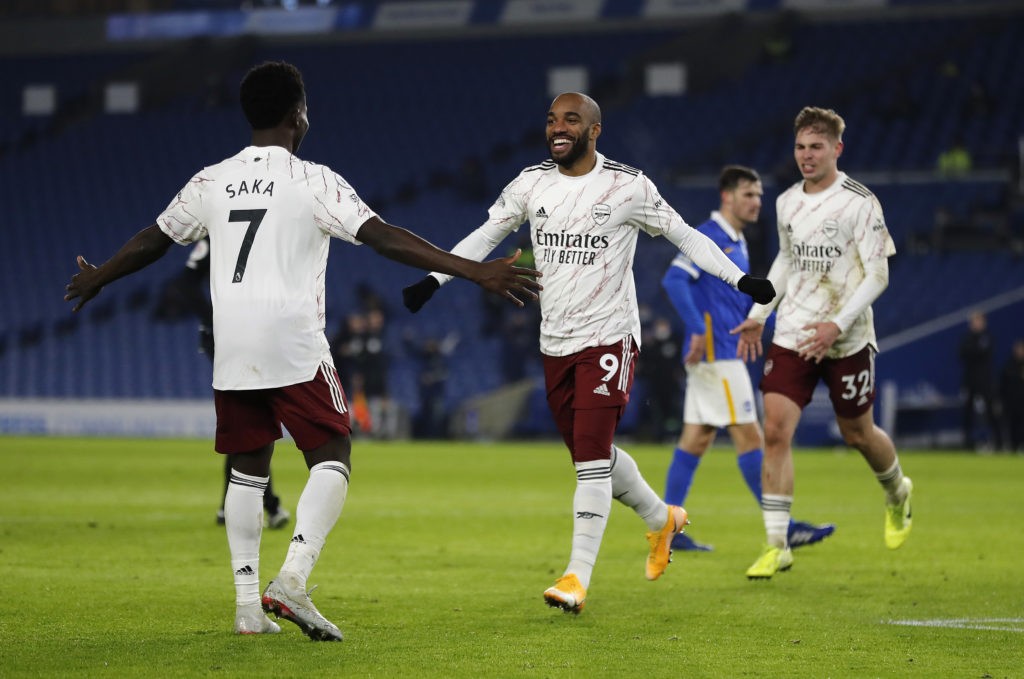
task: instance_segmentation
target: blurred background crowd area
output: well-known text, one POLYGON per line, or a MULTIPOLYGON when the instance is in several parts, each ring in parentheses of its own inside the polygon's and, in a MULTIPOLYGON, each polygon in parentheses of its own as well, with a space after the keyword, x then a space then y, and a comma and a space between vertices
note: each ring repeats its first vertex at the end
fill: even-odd
MULTIPOLYGON (((700 224, 717 205, 716 174, 727 162, 751 165, 765 178, 765 204, 759 224, 748 230, 753 271, 764 275, 775 253, 774 197, 799 178, 792 157, 792 119, 805 104, 835 108, 848 122, 840 168, 877 193, 896 245, 889 288, 874 306, 879 339, 880 416, 904 445, 1010 447, 1023 400, 1012 397, 1016 341, 1024 337, 1024 201, 1021 170, 1024 135, 1024 10, 1019 3, 910 0, 735 0, 391 1, 14 0, 0 4, 0 201, 6 245, 0 270, 0 399, 204 399, 210 396, 210 364, 197 353, 196 321, 174 288, 189 251, 178 247, 153 267, 105 291, 83 314, 73 316, 61 297, 78 253, 95 260, 113 252, 132 232, 149 224, 197 168, 233 154, 249 141, 236 87, 249 66, 269 58, 295 62, 306 78, 312 128, 300 155, 338 170, 382 217, 447 248, 481 223, 499 191, 521 168, 544 160, 543 121, 553 94, 573 88, 589 92, 603 107, 604 129, 598 148, 609 157, 644 170, 689 224, 700 224), (991 386, 985 399, 970 389, 963 346, 971 313, 984 315, 991 344, 983 365, 991 386)), ((539 380, 536 309, 515 310, 456 280, 415 317, 401 307, 400 289, 422 275, 335 241, 328 270, 328 328, 341 375, 367 435, 430 437, 554 436, 539 380)), ((670 243, 641 236, 635 269, 645 329, 636 390, 621 431, 641 439, 668 440, 681 426, 681 326, 658 283, 674 252, 670 243)), ((836 442, 826 399, 805 413, 798 443, 836 442)), ((494 254, 530 247, 525 226, 494 254)))
POLYGON ((333 0, 251 0, 246 1, 232 0, 6 0, 0 6, 0 18, 36 18, 51 19, 57 17, 71 17, 76 18, 107 15, 117 13, 135 13, 221 9, 243 9, 285 7, 296 8, 302 6, 325 6, 342 4, 333 0))

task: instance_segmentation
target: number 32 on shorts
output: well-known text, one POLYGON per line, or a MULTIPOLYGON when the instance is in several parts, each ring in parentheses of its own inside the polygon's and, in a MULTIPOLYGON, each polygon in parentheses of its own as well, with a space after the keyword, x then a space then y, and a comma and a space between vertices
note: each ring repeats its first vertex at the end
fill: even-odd
POLYGON ((865 369, 853 375, 840 375, 843 385, 843 390, 841 396, 844 400, 862 399, 867 397, 873 391, 873 378, 871 369, 865 369))

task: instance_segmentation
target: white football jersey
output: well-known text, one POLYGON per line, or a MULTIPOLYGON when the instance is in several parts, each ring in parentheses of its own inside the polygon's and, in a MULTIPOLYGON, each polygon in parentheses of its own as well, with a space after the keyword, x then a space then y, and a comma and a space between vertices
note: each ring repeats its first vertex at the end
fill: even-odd
MULTIPOLYGON (((552 160, 524 169, 503 191, 489 211, 489 220, 452 249, 453 254, 480 261, 523 222, 530 221, 536 269, 542 272, 540 350, 548 356, 566 356, 594 346, 612 345, 630 334, 639 346, 640 326, 637 298, 632 270, 638 233, 642 230, 652 236, 665 236, 711 274, 735 285, 743 273, 705 236, 688 226, 641 171, 597 155, 597 163, 590 173, 577 177, 563 175, 552 160)), ((451 276, 433 274, 444 284, 451 276)))
MULTIPOLYGON (((824 191, 813 194, 804 193, 802 180, 778 196, 776 205, 781 256, 788 255, 789 267, 785 288, 779 303, 773 342, 794 351, 808 333, 803 328, 809 324, 833 320, 865 277, 864 262, 886 258, 895 254, 895 245, 887 229, 879 200, 866 187, 840 172, 836 181, 824 191)), ((877 349, 872 310, 869 305, 839 337, 828 353, 828 358, 839 358, 856 353, 869 344, 877 349)))
POLYGON ((325 278, 330 236, 355 243, 358 230, 374 213, 343 178, 324 165, 303 161, 282 148, 249 146, 236 155, 197 173, 157 219, 158 227, 179 244, 192 243, 210 234, 210 285, 213 308, 215 341, 213 387, 219 390, 246 390, 286 386, 311 380, 322 362, 333 365, 325 332, 325 278))

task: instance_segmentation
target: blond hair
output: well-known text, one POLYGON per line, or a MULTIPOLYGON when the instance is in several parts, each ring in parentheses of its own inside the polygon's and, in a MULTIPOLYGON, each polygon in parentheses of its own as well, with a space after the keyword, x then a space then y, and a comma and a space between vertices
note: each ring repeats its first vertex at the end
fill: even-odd
POLYGON ((797 116, 794 125, 794 132, 799 133, 802 129, 810 128, 813 132, 826 135, 837 141, 842 141, 842 135, 845 129, 845 122, 841 116, 833 110, 817 107, 807 106, 802 109, 797 116))

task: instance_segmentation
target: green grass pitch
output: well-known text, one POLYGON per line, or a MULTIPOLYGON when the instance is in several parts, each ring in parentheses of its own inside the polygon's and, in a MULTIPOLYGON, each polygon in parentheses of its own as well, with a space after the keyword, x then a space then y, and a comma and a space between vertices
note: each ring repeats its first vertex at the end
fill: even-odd
MULTIPOLYGON (((574 617, 544 606, 540 593, 560 574, 568 558, 574 478, 566 450, 557 443, 355 443, 353 479, 344 511, 311 578, 316 604, 347 636, 342 644, 315 644, 284 620, 280 636, 241 637, 231 634, 234 594, 224 530, 213 523, 221 486, 221 461, 207 441, 77 439, 0 437, 3 484, 0 493, 0 677, 680 677, 1024 677, 1024 458, 907 451, 901 461, 915 483, 914 532, 901 550, 889 551, 883 545, 883 495, 864 462, 853 452, 798 451, 796 517, 838 523, 837 533, 823 544, 796 551, 793 569, 766 582, 747 582, 743 572, 758 555, 763 540, 760 513, 742 483, 731 450, 717 448, 705 458, 687 503, 694 537, 716 545, 712 554, 677 553, 664 576, 654 583, 644 580, 645 526, 628 508, 615 504, 583 614, 574 617)), ((293 511, 306 474, 292 443, 282 442, 274 463, 274 482, 287 507, 293 511)), ((671 446, 627 445, 656 490, 661 491, 671 446)), ((261 571, 263 585, 281 564, 291 531, 264 531, 261 571)))

